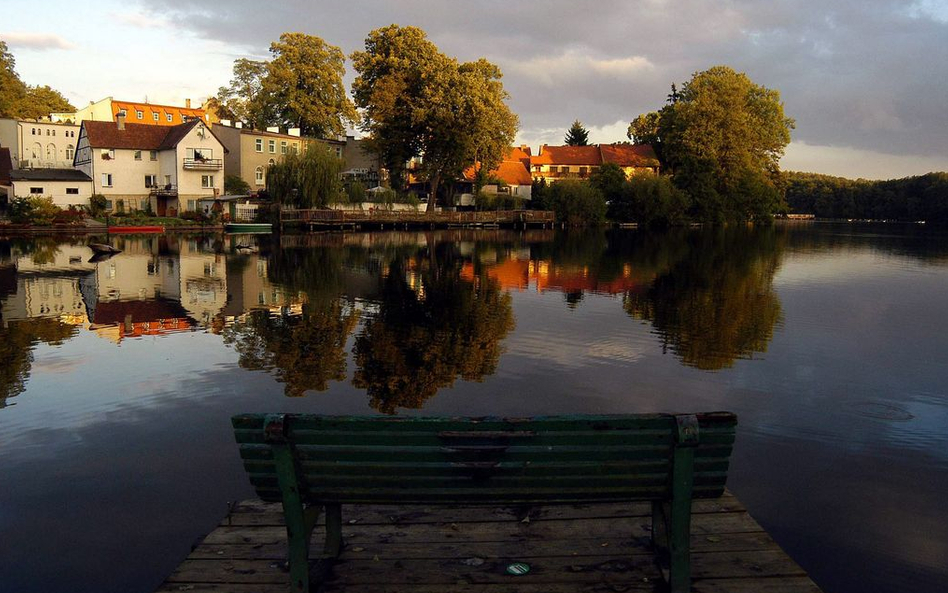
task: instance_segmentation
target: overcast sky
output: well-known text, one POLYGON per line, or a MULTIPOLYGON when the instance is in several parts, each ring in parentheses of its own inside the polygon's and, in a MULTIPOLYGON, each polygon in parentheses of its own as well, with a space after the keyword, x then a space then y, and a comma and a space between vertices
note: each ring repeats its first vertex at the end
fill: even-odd
POLYGON ((660 108, 672 82, 682 83, 695 72, 723 63, 748 74, 755 82, 781 91, 786 113, 798 122, 782 168, 870 178, 887 178, 948 169, 948 0, 897 1, 893 0, 600 0, 584 2, 539 1, 323 0, 131 1, 89 0, 81 5, 58 0, 26 3, 18 0, 0 0, 0 36, 14 53, 20 77, 30 84, 48 84, 62 91, 76 106, 105 97, 181 104, 186 96, 199 101, 227 83, 236 57, 266 58, 269 44, 287 30, 320 36, 348 53, 360 49, 369 30, 393 23, 422 27, 442 51, 463 61, 486 57, 502 68, 511 106, 521 119, 520 142, 560 144, 568 126, 577 118, 590 129, 591 142, 623 141, 628 123, 636 114, 660 108))

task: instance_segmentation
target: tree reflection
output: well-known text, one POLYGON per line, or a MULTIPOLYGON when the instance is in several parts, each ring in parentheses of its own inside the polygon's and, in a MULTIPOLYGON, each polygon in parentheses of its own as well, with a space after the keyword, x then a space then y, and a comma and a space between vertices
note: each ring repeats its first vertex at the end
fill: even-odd
POLYGON ((26 381, 29 377, 33 361, 33 349, 40 342, 58 346, 73 336, 77 331, 76 327, 62 322, 54 318, 34 318, 9 323, 6 327, 0 326, 0 361, 4 361, 0 368, 0 409, 6 407, 8 399, 13 397, 24 391, 26 381))
POLYGON ((479 270, 471 281, 460 277, 461 261, 456 252, 456 244, 429 244, 428 257, 398 258, 391 262, 381 282, 379 306, 356 339, 354 350, 357 367, 353 380, 354 386, 366 389, 372 406, 381 413, 392 414, 399 408, 419 408, 441 388, 451 386, 458 377, 468 381, 478 381, 495 372, 502 349, 501 342, 514 327, 510 295, 500 289, 499 284, 479 270))
POLYGON ((303 305, 301 314, 282 313, 272 314, 266 310, 251 311, 223 330, 224 343, 233 346, 239 355, 239 365, 244 369, 271 371, 285 386, 285 396, 300 397, 308 390, 325 391, 331 381, 341 381, 346 379, 346 340, 358 321, 358 313, 338 298, 318 305, 308 303, 303 305))
POLYGON ((784 237, 773 228, 735 228, 731 227, 689 234, 687 255, 658 276, 647 288, 627 292, 624 298, 624 308, 634 318, 650 322, 661 337, 666 348, 670 348, 686 365, 706 370, 714 370, 731 367, 735 360, 766 351, 776 326, 782 317, 779 299, 773 288, 773 279, 781 259, 784 237))

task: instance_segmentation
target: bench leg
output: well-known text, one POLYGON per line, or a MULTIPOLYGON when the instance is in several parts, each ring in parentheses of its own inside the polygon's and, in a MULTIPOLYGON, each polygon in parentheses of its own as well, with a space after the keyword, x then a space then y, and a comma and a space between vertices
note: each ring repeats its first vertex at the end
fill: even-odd
POLYGON ((671 593, 688 593, 690 589, 690 533, 694 471, 694 447, 675 447, 672 474, 672 497, 668 522, 669 586, 671 593))
POLYGON ((325 554, 334 558, 338 557, 341 551, 343 542, 341 529, 342 525, 341 504, 326 504, 326 527, 325 554))
POLYGON ((320 506, 304 507, 299 488, 292 451, 289 445, 284 442, 271 444, 278 482, 281 492, 287 534, 288 558, 291 581, 291 592, 296 593, 310 593, 309 545, 312 533, 320 512, 320 506))

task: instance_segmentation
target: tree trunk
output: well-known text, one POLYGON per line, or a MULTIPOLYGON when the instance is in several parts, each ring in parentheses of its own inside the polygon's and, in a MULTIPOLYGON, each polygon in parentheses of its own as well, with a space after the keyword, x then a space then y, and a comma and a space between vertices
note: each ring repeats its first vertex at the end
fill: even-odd
POLYGON ((440 174, 434 174, 430 180, 430 194, 426 210, 429 215, 434 215, 437 198, 437 193, 440 181, 440 174))

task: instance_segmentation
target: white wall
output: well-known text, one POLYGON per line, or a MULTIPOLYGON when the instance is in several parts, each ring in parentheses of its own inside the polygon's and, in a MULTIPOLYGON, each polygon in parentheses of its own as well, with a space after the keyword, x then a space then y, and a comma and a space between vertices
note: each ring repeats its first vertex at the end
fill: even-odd
POLYGON ((92 192, 92 183, 88 181, 44 181, 33 180, 29 181, 12 181, 13 188, 12 197, 24 197, 35 195, 52 198, 54 204, 61 208, 66 208, 70 205, 89 205, 92 192), (77 189, 79 194, 66 194, 67 188, 77 189), (31 188, 43 188, 40 193, 31 192, 31 188))

